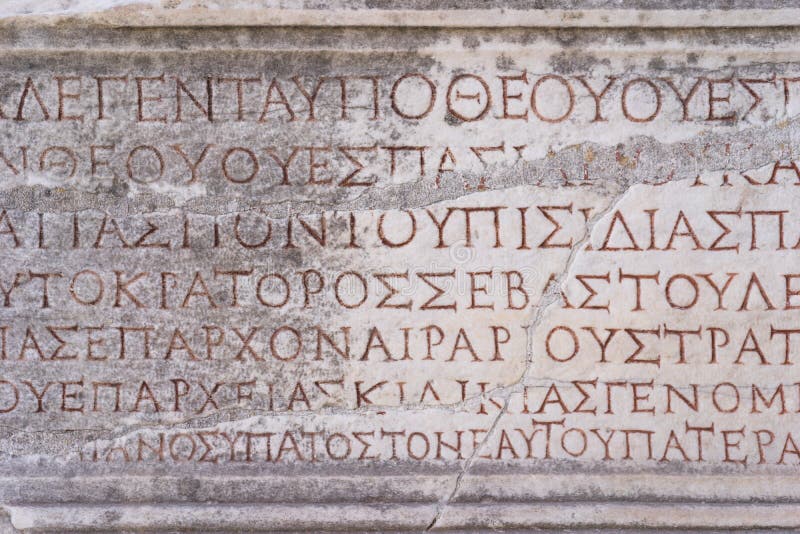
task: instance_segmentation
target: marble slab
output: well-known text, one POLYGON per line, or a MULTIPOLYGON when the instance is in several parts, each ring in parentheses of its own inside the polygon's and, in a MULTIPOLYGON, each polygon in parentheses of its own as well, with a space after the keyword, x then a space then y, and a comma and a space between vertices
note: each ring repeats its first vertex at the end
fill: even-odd
POLYGON ((0 19, 0 511, 1 531, 434 531, 558 529, 719 530, 800 529, 800 161, 800 68, 796 11, 771 2, 680 2, 666 10, 650 2, 371 3, 183 2, 18 2, 10 2, 0 19))

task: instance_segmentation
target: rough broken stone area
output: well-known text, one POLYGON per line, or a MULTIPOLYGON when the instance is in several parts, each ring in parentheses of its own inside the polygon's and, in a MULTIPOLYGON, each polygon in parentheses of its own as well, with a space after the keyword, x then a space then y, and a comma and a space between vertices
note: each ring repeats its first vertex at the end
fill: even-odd
MULTIPOLYGON (((718 28, 431 28, 405 27, 376 6, 350 6, 362 16, 387 16, 387 27, 209 27, 204 7, 163 4, 156 9, 184 11, 204 28, 151 25, 152 6, 110 2, 106 12, 89 2, 37 7, 18 1, 17 11, 1 22, 0 155, 0 526, 6 531, 439 530, 559 528, 716 529, 800 529, 800 372, 800 168, 796 162, 800 97, 797 31, 790 27, 718 28)), ((568 9, 615 7, 592 2, 568 9)))

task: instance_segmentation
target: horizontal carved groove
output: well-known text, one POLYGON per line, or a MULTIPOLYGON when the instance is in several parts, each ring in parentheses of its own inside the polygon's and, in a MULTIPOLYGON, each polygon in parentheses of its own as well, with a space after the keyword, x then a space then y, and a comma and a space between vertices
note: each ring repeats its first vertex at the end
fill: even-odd
POLYGON ((117 10, 78 12, 59 12, 24 17, 9 13, 8 20, 15 22, 30 20, 52 23, 62 20, 88 20, 100 25, 119 27, 178 27, 185 26, 208 27, 232 26, 357 27, 503 28, 618 28, 622 27, 643 28, 796 27, 800 10, 794 8, 772 9, 524 9, 338 9, 289 9, 275 8, 210 10, 206 9, 163 9, 157 8, 133 10, 123 8, 117 10))
MULTIPOLYGON (((365 505, 424 506, 439 503, 451 475, 419 476, 269 476, 255 477, 239 476, 155 477, 141 476, 115 477, 111 476, 47 477, 0 477, 0 503, 23 506, 100 505, 123 503, 134 506, 158 503, 181 506, 199 502, 222 506, 236 505, 315 506, 343 505, 357 502, 365 505)), ((573 475, 527 474, 495 475, 472 474, 464 479, 453 502, 467 507, 475 503, 491 505, 569 503, 577 505, 594 503, 623 504, 631 503, 688 505, 706 503, 733 505, 800 504, 800 482, 795 477, 771 475, 749 476, 725 475, 663 475, 641 474, 573 475)))

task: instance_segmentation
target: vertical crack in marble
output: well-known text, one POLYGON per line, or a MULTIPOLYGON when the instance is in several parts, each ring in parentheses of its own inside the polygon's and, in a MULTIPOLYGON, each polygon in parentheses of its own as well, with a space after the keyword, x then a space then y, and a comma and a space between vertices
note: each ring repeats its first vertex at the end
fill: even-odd
POLYGON ((524 385, 534 362, 533 345, 532 341, 538 327, 545 318, 549 308, 557 304, 561 298, 561 288, 570 272, 573 265, 582 250, 591 238, 595 225, 616 207, 635 184, 629 184, 628 187, 615 194, 611 194, 607 206, 592 217, 587 222, 584 235, 571 249, 569 257, 559 275, 550 282, 540 304, 534 306, 535 311, 531 320, 525 327, 527 335, 526 354, 526 365, 519 379, 514 383, 506 386, 493 389, 488 394, 500 391, 503 395, 503 406, 498 412, 484 438, 464 463, 462 468, 456 476, 453 485, 453 489, 449 492, 444 500, 438 504, 436 513, 425 531, 432 531, 440 521, 449 505, 459 492, 462 481, 467 474, 482 448, 494 434, 502 418, 507 412, 511 397, 519 387, 524 385))
POLYGON ((460 488, 462 480, 469 470, 483 446, 491 436, 499 423, 508 406, 511 393, 509 392, 505 397, 503 406, 498 415, 493 421, 485 437, 473 451, 469 458, 464 462, 464 466, 457 475, 454 482, 452 491, 447 494, 446 499, 438 504, 436 512, 432 520, 425 530, 426 532, 434 529, 446 510, 449 504, 457 494, 460 488))

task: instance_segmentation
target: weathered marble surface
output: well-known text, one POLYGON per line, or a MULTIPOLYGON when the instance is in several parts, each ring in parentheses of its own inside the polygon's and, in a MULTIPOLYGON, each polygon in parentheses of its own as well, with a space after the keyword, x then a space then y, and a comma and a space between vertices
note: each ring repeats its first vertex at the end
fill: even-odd
POLYGON ((436 530, 563 528, 800 529, 800 372, 800 243, 798 141, 800 74, 794 11, 768 2, 677 4, 666 14, 647 2, 597 2, 505 5, 349 4, 341 20, 324 17, 332 3, 311 4, 11 2, 2 15, 0 71, 0 248, 0 519, 3 531, 436 530))

